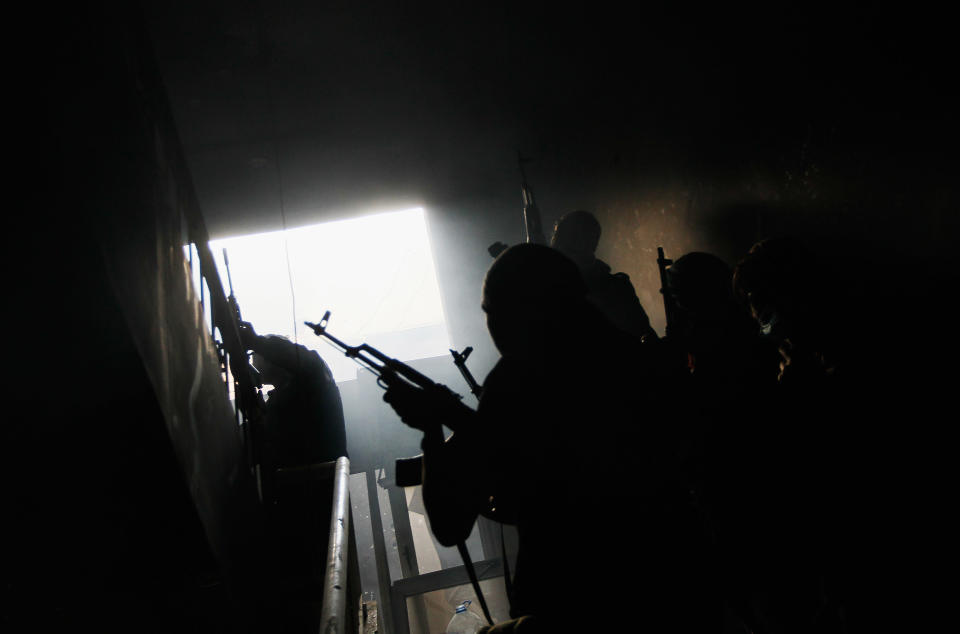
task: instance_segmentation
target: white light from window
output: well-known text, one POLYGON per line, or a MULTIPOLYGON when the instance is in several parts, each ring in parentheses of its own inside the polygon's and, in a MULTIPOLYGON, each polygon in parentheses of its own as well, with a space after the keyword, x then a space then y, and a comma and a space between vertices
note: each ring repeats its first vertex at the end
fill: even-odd
POLYGON ((234 291, 244 320, 252 323, 258 334, 279 334, 294 339, 294 322, 299 343, 318 351, 330 366, 337 382, 354 378, 358 366, 318 338, 303 322, 318 322, 327 310, 331 311, 329 333, 353 346, 366 341, 390 356, 404 361, 448 354, 449 342, 423 208, 418 208, 280 231, 210 241, 226 292, 230 293, 221 250, 227 248, 234 291), (291 278, 296 307, 294 316, 291 295, 291 278), (287 249, 289 253, 289 277, 287 266, 287 249))

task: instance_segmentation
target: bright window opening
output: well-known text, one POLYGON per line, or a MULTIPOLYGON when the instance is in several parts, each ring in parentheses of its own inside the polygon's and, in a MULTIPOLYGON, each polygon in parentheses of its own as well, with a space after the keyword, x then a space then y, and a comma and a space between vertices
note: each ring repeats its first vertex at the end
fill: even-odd
POLYGON ((217 261, 226 293, 228 281, 222 250, 227 248, 234 291, 244 320, 252 323, 258 334, 280 334, 318 351, 329 365, 337 382, 354 379, 358 366, 313 334, 303 321, 319 322, 326 310, 331 311, 329 333, 351 345, 367 342, 391 357, 407 360, 447 355, 450 346, 423 209, 417 208, 287 230, 211 241, 210 246, 217 261))

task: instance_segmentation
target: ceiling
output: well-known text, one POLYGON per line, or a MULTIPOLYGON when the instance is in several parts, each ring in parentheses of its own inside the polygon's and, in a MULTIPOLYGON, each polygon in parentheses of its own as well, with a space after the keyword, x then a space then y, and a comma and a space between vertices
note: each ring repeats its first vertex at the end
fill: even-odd
POLYGON ((855 16, 843 19, 804 7, 733 11, 727 8, 684 15, 651 9, 615 10, 592 4, 560 11, 547 3, 415 3, 211 1, 165 2, 147 0, 143 8, 180 133, 212 234, 218 236, 453 198, 507 186, 516 197, 516 151, 552 159, 551 178, 560 182, 586 178, 619 162, 648 160, 649 166, 724 159, 802 137, 809 121, 854 111, 874 93, 877 76, 905 72, 886 58, 891 52, 878 27, 855 16), (783 126, 782 122, 803 112, 796 126, 783 126))

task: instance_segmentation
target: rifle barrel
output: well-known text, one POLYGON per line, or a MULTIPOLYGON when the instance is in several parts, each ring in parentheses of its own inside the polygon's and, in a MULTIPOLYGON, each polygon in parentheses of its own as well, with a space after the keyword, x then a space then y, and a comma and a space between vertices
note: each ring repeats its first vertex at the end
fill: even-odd
POLYGON ((225 247, 222 250, 227 274, 228 278, 228 284, 230 292, 230 297, 234 297, 234 290, 232 284, 232 278, 230 270, 229 260, 227 250, 225 247))
POLYGON ((328 340, 347 356, 376 375, 380 380, 389 381, 394 377, 398 377, 414 385, 425 389, 435 387, 436 383, 429 378, 403 362, 388 356, 377 349, 365 343, 355 346, 351 346, 330 334, 326 329, 326 325, 329 318, 328 310, 319 324, 304 322, 315 334, 328 340), (373 359, 368 356, 372 355, 373 359))

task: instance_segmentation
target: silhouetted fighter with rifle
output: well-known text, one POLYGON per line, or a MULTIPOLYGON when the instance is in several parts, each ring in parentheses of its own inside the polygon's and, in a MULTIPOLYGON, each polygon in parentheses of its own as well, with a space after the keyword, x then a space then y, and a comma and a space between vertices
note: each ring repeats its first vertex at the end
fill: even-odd
MULTIPOLYGON (((592 214, 584 210, 577 210, 565 214, 555 223, 549 246, 559 251, 576 263, 587 285, 589 299, 621 330, 643 340, 655 340, 657 335, 650 325, 648 317, 627 274, 622 272, 614 273, 609 265, 597 258, 595 254, 601 233, 600 224, 592 214)), ((521 188, 525 242, 529 244, 548 245, 543 231, 540 211, 524 170, 524 163, 530 161, 518 153, 518 164, 521 176, 521 188)), ((488 248, 488 252, 495 258, 509 247, 498 241, 488 248)))
MULTIPOLYGON (((517 527, 519 547, 510 597, 512 618, 539 620, 543 631, 608 631, 616 628, 621 614, 609 609, 608 588, 615 587, 638 605, 639 630, 709 632, 700 621, 711 619, 701 593, 707 576, 700 571, 701 543, 687 536, 697 528, 685 504, 685 491, 678 480, 672 431, 653 423, 667 406, 657 400, 661 384, 642 342, 615 327, 587 297, 588 289, 575 263, 559 251, 543 245, 525 244, 512 246, 495 260, 483 281, 482 304, 489 333, 501 357, 484 381, 482 399, 474 412, 444 389, 439 391, 416 375, 393 378, 401 368, 386 358, 372 359, 385 369, 386 400, 409 426, 423 430, 423 498, 432 531, 439 544, 451 546, 468 538, 479 516, 517 527), (568 561, 583 549, 584 529, 603 537, 590 543, 590 572, 604 584, 571 582, 568 561), (634 508, 643 516, 637 522, 623 522, 605 511, 618 508, 634 508), (442 424, 455 431, 448 440, 440 433, 442 424), (585 516, 598 518, 587 530, 582 522, 585 516), (556 610, 558 596, 565 609, 556 610)), ((370 348, 346 348, 350 357, 368 356, 370 348)))
MULTIPOLYGON (((375 376, 377 384, 386 390, 395 389, 418 389, 429 394, 430 401, 437 406, 437 415, 429 417, 431 422, 423 425, 423 417, 413 418, 401 415, 401 419, 407 424, 424 432, 425 440, 430 437, 433 442, 444 442, 442 424, 455 431, 461 428, 460 422, 469 425, 477 413, 461 403, 462 397, 445 386, 434 381, 403 362, 389 357, 377 349, 365 343, 352 347, 326 331, 331 311, 327 311, 319 323, 304 322, 318 336, 323 337, 335 347, 375 376)), ((489 622, 493 623, 464 541, 459 541, 456 546, 462 558, 484 614, 489 622)), ((403 482, 402 471, 409 471, 410 467, 422 468, 422 456, 397 461, 397 486, 406 486, 420 482, 403 482)), ((464 365, 466 358, 472 349, 468 348, 461 354, 451 349, 455 361, 473 389, 476 385, 477 395, 480 389, 464 365)))

